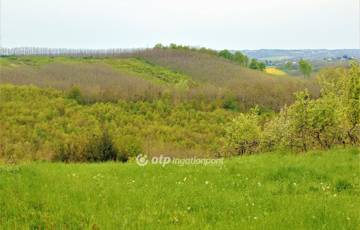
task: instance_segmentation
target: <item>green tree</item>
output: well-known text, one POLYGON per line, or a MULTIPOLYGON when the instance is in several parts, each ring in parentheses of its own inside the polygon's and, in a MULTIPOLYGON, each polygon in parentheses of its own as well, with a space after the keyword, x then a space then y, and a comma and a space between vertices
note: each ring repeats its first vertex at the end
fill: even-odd
POLYGON ((236 52, 235 52, 233 57, 234 61, 238 63, 242 66, 246 67, 248 66, 249 58, 245 55, 238 51, 236 52))
POLYGON ((258 70, 263 71, 266 67, 266 65, 262 62, 260 62, 256 59, 252 59, 249 66, 250 69, 258 70))
POLYGON ((299 61, 299 68, 301 72, 304 76, 306 78, 310 77, 310 76, 312 72, 312 67, 311 63, 307 61, 302 59, 302 60, 299 61))
POLYGON ((233 55, 230 51, 225 49, 225 50, 220 51, 218 55, 221 57, 225 58, 226 59, 233 60, 233 55))
POLYGON ((154 48, 159 49, 165 48, 165 46, 160 43, 157 43, 154 47, 154 48))

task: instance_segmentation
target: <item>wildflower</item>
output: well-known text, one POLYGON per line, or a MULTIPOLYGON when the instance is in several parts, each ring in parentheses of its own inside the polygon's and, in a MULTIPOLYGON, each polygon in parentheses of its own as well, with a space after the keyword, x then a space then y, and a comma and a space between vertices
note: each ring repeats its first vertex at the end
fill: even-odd
POLYGON ((208 185, 209 183, 209 181, 205 181, 205 184, 208 185))

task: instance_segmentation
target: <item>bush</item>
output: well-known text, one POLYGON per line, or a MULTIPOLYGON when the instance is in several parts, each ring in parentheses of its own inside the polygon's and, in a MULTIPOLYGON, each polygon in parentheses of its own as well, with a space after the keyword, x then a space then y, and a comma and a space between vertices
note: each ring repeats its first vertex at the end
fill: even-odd
POLYGON ((309 113, 309 131, 311 136, 320 147, 324 149, 328 149, 332 147, 337 140, 341 139, 342 133, 341 129, 339 126, 340 121, 335 109, 337 105, 333 99, 329 97, 324 97, 317 100, 312 101, 309 113))
POLYGON ((121 152, 116 148, 111 137, 106 129, 104 129, 101 135, 94 135, 86 140, 78 138, 70 138, 66 141, 58 145, 57 151, 53 157, 53 161, 72 162, 94 162, 115 161, 117 160, 125 163, 128 159, 127 153, 121 152))
POLYGON ((237 98, 232 97, 228 97, 224 99, 223 106, 222 107, 227 110, 236 111, 240 110, 239 109, 238 103, 236 99, 237 98))
POLYGON ((114 161, 118 160, 124 162, 128 161, 128 157, 126 154, 120 153, 116 147, 115 146, 111 137, 106 129, 104 129, 100 137, 94 137, 88 145, 86 149, 86 157, 87 161, 94 162, 110 161, 114 161))
POLYGON ((290 148, 289 147, 290 145, 289 141, 290 139, 289 134, 290 136, 289 129, 289 120, 287 114, 287 109, 286 107, 282 110, 281 110, 279 114, 271 119, 267 122, 265 123, 261 138, 261 150, 264 151, 271 151, 290 148))
POLYGON ((227 128, 225 136, 227 146, 230 150, 234 150, 236 154, 240 154, 253 153, 257 151, 260 143, 261 135, 261 130, 258 124, 258 117, 253 114, 239 114, 241 115, 234 119, 227 128))
POLYGON ((118 157, 122 158, 124 156, 134 157, 138 155, 143 153, 142 147, 140 141, 136 138, 132 136, 123 136, 118 139, 116 143, 118 147, 119 153, 118 157))
POLYGON ((297 93, 296 93, 296 100, 294 104, 290 106, 288 111, 289 117, 289 130, 291 137, 290 143, 292 147, 300 148, 302 151, 308 151, 308 146, 311 140, 310 136, 310 120, 309 113, 311 101, 310 96, 307 90, 297 93))
POLYGON ((60 161, 69 163, 70 162, 83 162, 87 160, 86 156, 86 152, 87 140, 82 139, 74 137, 70 137, 61 143, 58 144, 54 155, 52 158, 53 161, 60 161))

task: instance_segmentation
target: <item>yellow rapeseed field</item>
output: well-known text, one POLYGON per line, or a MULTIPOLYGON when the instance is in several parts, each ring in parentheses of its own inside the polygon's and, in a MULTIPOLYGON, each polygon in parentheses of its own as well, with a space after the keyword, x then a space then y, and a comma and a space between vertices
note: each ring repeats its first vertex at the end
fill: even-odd
POLYGON ((285 72, 275 67, 267 67, 265 70, 266 73, 273 75, 279 76, 283 76, 287 75, 285 72))

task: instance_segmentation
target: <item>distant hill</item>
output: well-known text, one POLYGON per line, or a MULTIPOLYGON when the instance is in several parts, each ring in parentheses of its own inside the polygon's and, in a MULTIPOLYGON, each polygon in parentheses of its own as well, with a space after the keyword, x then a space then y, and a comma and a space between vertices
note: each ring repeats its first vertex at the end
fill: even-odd
POLYGON ((262 49, 260 50, 243 50, 242 52, 251 57, 261 60, 270 60, 274 61, 285 60, 297 60, 301 59, 316 60, 346 58, 351 58, 360 59, 360 49, 339 49, 335 50, 319 49, 307 49, 291 50, 269 49, 262 49))

